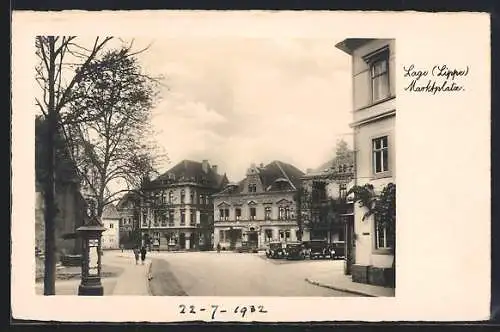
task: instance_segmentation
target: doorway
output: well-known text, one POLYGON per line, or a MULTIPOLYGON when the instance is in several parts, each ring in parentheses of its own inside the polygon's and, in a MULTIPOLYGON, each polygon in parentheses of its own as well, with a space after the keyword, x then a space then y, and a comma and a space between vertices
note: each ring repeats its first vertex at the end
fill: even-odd
POLYGON ((253 230, 247 232, 248 240, 248 244, 252 246, 258 246, 258 232, 253 230))
POLYGON ((184 249, 185 247, 186 240, 185 233, 180 233, 179 236, 179 245, 180 249, 184 249))

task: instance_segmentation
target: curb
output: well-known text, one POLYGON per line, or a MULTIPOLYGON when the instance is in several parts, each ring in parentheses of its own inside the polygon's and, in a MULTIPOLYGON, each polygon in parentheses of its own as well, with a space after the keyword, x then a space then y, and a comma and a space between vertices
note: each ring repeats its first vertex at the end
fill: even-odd
POLYGON ((150 281, 153 279, 152 272, 152 261, 151 261, 148 268, 147 277, 147 286, 148 296, 153 296, 151 289, 150 281))
POLYGON ((325 288, 333 289, 334 290, 349 293, 363 296, 372 297, 377 297, 375 295, 359 291, 356 291, 348 289, 335 286, 332 286, 324 284, 305 278, 305 281, 313 285, 325 288))

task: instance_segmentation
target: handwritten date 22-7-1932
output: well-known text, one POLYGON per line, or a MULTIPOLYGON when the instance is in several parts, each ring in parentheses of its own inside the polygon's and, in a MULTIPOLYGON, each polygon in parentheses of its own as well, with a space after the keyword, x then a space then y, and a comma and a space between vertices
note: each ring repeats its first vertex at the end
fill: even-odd
POLYGON ((244 305, 236 306, 229 310, 219 305, 212 305, 209 307, 197 307, 193 305, 188 305, 181 304, 179 307, 179 314, 189 314, 194 315, 199 314, 206 313, 210 314, 211 319, 215 319, 217 315, 221 315, 227 314, 240 316, 243 318, 248 315, 254 313, 262 314, 267 312, 263 305, 244 305))

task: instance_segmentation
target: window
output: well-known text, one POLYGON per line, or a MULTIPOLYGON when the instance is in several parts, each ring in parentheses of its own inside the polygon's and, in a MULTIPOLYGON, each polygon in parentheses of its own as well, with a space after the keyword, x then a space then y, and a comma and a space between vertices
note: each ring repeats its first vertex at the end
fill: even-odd
POLYGON ((159 217, 158 219, 159 215, 159 211, 155 210, 157 211, 153 211, 153 220, 154 226, 158 226, 159 224, 159 219, 158 221, 159 217))
POLYGON ((164 204, 166 203, 166 197, 164 192, 162 192, 161 195, 161 203, 164 204))
POLYGON ((195 192, 191 190, 190 193, 190 203, 193 204, 195 203, 195 192))
POLYGON ((203 200, 204 198, 203 194, 200 194, 199 197, 199 204, 203 204, 203 200))
POLYGON ((185 191, 183 190, 181 190, 181 196, 180 201, 181 199, 181 204, 184 204, 185 202, 185 191))
POLYGON ((279 210, 279 219, 282 220, 286 220, 290 218, 290 211, 288 207, 280 207, 279 210))
POLYGON ((221 242, 225 242, 225 238, 224 234, 225 236, 224 232, 225 234, 224 230, 220 230, 219 233, 219 241, 221 242))
POLYGON ((180 225, 185 225, 185 210, 181 210, 181 216, 180 225))
POLYGON ((255 220, 256 218, 256 208, 252 207, 250 209, 250 220, 255 220))
POLYGON ((236 208, 235 211, 235 218, 238 222, 241 218, 241 208, 236 208))
POLYGON ((285 232, 281 230, 280 229, 279 234, 280 239, 283 239, 285 235, 284 233, 285 232))
POLYGON ((219 214, 221 222, 222 221, 227 221, 229 217, 229 209, 219 209, 219 214))
POLYGON ((144 226, 147 225, 147 214, 145 211, 143 214, 142 223, 144 226))
POLYGON ((114 228, 114 224, 112 223, 110 223, 110 227, 108 228, 113 229, 114 228))
POLYGON ((388 62, 389 56, 388 50, 387 49, 373 56, 369 59, 370 63, 371 84, 372 96, 372 102, 376 102, 384 99, 388 97, 390 93, 389 86, 388 62))
POLYGON ((372 143, 373 147, 373 170, 374 174, 380 173, 388 171, 388 136, 384 136, 379 138, 373 139, 372 143))
POLYGON ((162 211, 161 216, 161 226, 166 226, 167 224, 167 220, 168 218, 167 213, 166 211, 162 211))
POLYGON ((171 190, 169 193, 169 198, 168 199, 169 203, 173 203, 173 193, 171 190))
POLYGON ((375 221, 375 227, 376 241, 375 245, 376 249, 389 249, 393 248, 393 241, 386 227, 376 220, 375 221))
POLYGON ((271 207, 265 207, 265 220, 271 220, 271 207))
POLYGON ((286 232, 285 230, 285 235, 286 239, 289 239, 290 237, 290 232, 288 229, 286 232))
POLYGON ((339 199, 340 197, 342 199, 346 197, 347 191, 347 185, 344 183, 339 185, 339 199))
POLYGON ((271 241, 273 234, 271 233, 273 233, 271 229, 266 229, 265 232, 265 238, 266 242, 267 242, 271 241))
POLYGON ((196 211, 192 210, 191 209, 190 218, 190 224, 191 226, 196 225, 196 211))
POLYGON ((248 187, 248 192, 253 193, 257 191, 256 184, 249 184, 248 187))
POLYGON ((169 210, 169 212, 168 223, 169 227, 174 227, 175 224, 174 219, 174 210, 169 210))

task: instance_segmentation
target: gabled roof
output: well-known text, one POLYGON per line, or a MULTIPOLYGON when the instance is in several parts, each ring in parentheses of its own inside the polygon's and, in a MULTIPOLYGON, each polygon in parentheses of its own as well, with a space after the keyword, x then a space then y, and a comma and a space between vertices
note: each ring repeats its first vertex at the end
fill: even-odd
POLYGON ((226 174, 218 174, 207 161, 205 170, 202 162, 187 160, 183 160, 161 175, 151 182, 150 185, 154 186, 172 184, 184 182, 193 182, 198 184, 216 189, 223 188, 228 182, 226 174))
POLYGON ((139 199, 139 194, 136 192, 130 191, 132 192, 127 192, 118 202, 116 208, 119 209, 123 208, 125 204, 126 204, 131 201, 133 202, 139 199))
POLYGON ((104 207, 103 212, 101 216, 102 219, 120 219, 120 216, 114 204, 109 204, 104 207))
MULTIPOLYGON (((293 165, 277 160, 275 160, 265 166, 261 167, 256 167, 258 171, 258 175, 265 191, 271 191, 296 190, 300 185, 301 179, 305 174, 293 165), (283 186, 278 186, 280 182, 286 184, 283 186)), ((225 195, 242 193, 245 189, 248 182, 247 178, 246 178, 236 184, 231 184, 225 187, 220 193, 225 195)))

